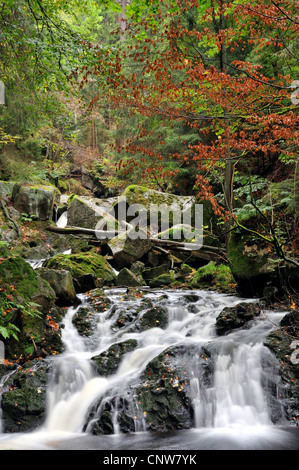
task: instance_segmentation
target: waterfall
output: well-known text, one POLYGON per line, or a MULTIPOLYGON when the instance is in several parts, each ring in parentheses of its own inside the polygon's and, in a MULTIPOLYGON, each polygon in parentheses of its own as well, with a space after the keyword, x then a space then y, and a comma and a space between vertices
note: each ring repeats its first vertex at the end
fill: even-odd
MULTIPOLYGON (((125 295, 126 290, 114 288, 104 292, 112 304, 104 311, 98 311, 91 304, 88 296, 80 294, 81 305, 68 308, 63 321, 62 336, 64 352, 53 359, 53 372, 48 385, 48 396, 47 419, 39 432, 45 437, 62 433, 74 433, 79 436, 89 434, 105 411, 109 409, 111 431, 116 435, 122 435, 120 420, 124 412, 134 417, 135 432, 144 432, 146 428, 146 414, 136 398, 135 388, 149 363, 164 351, 174 347, 183 347, 182 361, 190 379, 188 389, 194 416, 193 429, 202 431, 235 430, 242 433, 245 428, 251 430, 273 426, 268 391, 275 381, 275 361, 270 352, 263 344, 263 339, 284 314, 269 312, 252 323, 248 329, 237 330, 224 337, 217 337, 215 330, 215 320, 224 307, 238 305, 240 298, 197 290, 195 299, 190 303, 185 297, 185 292, 175 291, 150 291, 142 296, 133 298, 125 295), (108 375, 100 376, 91 358, 106 352, 114 345, 133 339, 137 342, 137 346, 122 356, 115 370, 108 375), (166 309, 169 323, 162 329, 158 323, 147 329, 133 328, 130 322, 119 328, 115 327, 120 315, 130 315, 131 321, 142 323, 142 317, 148 303, 166 309), (73 322, 74 316, 82 306, 93 310, 96 324, 91 337, 85 338, 80 336, 73 322)), ((277 397, 281 412, 282 422, 284 422, 283 407, 277 397)))
POLYGON ((57 227, 64 228, 67 226, 67 211, 66 211, 64 212, 63 212, 56 222, 57 227))

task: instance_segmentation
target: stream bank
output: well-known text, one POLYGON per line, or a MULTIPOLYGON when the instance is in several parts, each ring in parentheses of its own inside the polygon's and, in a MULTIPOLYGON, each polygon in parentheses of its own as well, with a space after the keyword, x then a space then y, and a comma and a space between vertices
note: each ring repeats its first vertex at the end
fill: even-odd
MULTIPOLYGON (((6 356, 0 368, 2 380, 1 401, 3 433, 31 432, 43 425, 48 413, 48 388, 56 358, 64 354, 65 348, 63 339, 65 313, 71 308, 75 311, 74 325, 83 341, 93 341, 95 332, 106 326, 98 322, 98 318, 109 311, 114 320, 112 328, 118 338, 124 333, 138 335, 156 328, 164 332, 172 318, 166 292, 179 293, 182 304, 174 321, 181 321, 185 311, 190 315, 199 316, 206 297, 202 290, 223 295, 236 296, 236 281, 228 264, 195 258, 168 250, 160 250, 143 241, 136 251, 129 244, 111 249, 108 242, 96 244, 87 236, 60 235, 47 230, 49 224, 55 226, 58 221, 50 220, 54 217, 50 210, 47 220, 35 220, 36 214, 31 214, 30 219, 22 223, 21 236, 1 244, 1 322, 6 356), (115 311, 107 291, 123 287, 120 304, 128 307, 115 311), (155 305, 147 296, 162 289, 166 305, 155 305)), ((89 410, 89 422, 96 422, 95 426, 85 423, 84 429, 102 436, 115 432, 115 413, 119 418, 119 428, 123 434, 137 431, 135 416, 139 416, 137 430, 156 432, 194 429, 197 410, 190 396, 191 392, 186 393, 183 381, 176 379, 182 372, 174 360, 185 355, 189 360, 194 354, 194 350, 177 345, 169 350, 162 348, 160 353, 146 364, 141 382, 136 391, 141 410, 130 410, 130 399, 106 400, 89 410), (150 417, 150 424, 144 424, 143 416, 150 417), (169 374, 171 367, 175 372, 169 374)), ((296 423, 299 416, 298 403, 298 364, 293 364, 294 351, 293 342, 297 332, 297 313, 287 305, 280 323, 265 341, 266 346, 277 356, 279 373, 276 377, 284 391, 283 414, 288 423, 296 423)), ((272 309, 277 287, 273 285, 266 299, 255 298, 243 299, 237 295, 237 307, 223 305, 213 323, 218 336, 227 338, 236 331, 246 331, 256 318, 272 309)), ((117 370, 123 357, 137 349, 136 339, 127 338, 108 345, 93 360, 94 368, 100 376, 108 377, 117 370)), ((200 375, 206 388, 213 372, 213 352, 204 346, 194 368, 204 360, 204 368, 200 375)), ((24 218, 7 198, 7 203, 14 221, 18 223, 24 218)), ((278 423, 282 414, 275 412, 271 419, 278 423)), ((82 217, 86 218, 80 200, 82 217)), ((76 202, 76 198, 71 198, 70 204, 76 202)), ((68 222, 64 211, 64 223, 68 222)), ((190 376, 186 384, 190 387, 190 376)))

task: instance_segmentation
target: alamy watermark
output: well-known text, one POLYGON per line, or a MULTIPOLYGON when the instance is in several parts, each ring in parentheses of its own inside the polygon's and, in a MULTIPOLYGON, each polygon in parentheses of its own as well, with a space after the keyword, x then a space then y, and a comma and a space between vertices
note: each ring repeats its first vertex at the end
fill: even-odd
POLYGON ((5 87, 4 83, 0 80, 0 105, 5 105, 5 87))
POLYGON ((126 198, 120 197, 119 202, 113 207, 117 207, 117 217, 114 208, 110 208, 109 213, 101 213, 101 217, 96 226, 95 231, 98 239, 103 239, 119 237, 120 242, 124 239, 124 235, 134 240, 141 239, 156 239, 177 241, 182 243, 184 248, 194 250, 199 250, 203 244, 203 204, 189 204, 187 208, 175 202, 170 205, 165 204, 151 204, 147 207, 141 204, 127 204, 126 198))
POLYGON ((0 364, 3 364, 4 363, 5 355, 5 346, 3 342, 1 340, 0 342, 0 364))
POLYGON ((299 104, 299 97, 297 97, 299 94, 299 80, 294 80, 291 84, 290 88, 294 89, 294 90, 291 95, 291 100, 292 104, 296 105, 299 104))

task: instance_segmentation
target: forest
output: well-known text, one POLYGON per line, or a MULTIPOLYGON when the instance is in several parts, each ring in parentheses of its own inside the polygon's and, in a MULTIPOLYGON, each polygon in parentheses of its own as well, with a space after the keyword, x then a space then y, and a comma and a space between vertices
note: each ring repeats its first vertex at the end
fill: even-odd
MULTIPOLYGON (((268 346, 285 365, 282 375, 284 383, 292 382, 291 403, 287 405, 289 420, 299 420, 298 369, 291 360, 298 337, 298 250, 299 40, 299 0, 287 0, 1 0, 0 8, 0 344, 5 343, 4 374, 18 364, 61 353, 60 323, 65 309, 78 303, 77 295, 112 285, 136 288, 204 289, 214 292, 259 300, 258 312, 271 308, 289 312, 288 318, 268 341, 268 346), (118 217, 123 199, 129 204, 142 204, 148 213, 150 204, 178 202, 182 207, 202 205, 203 247, 187 251, 183 242, 194 239, 194 227, 173 224, 166 232, 134 244, 132 239, 122 251, 115 240, 99 240, 95 233, 96 224, 108 213, 120 231, 131 226, 132 218, 122 221, 118 217), (59 217, 68 216, 67 224, 59 225, 59 217), (41 263, 32 268, 27 260, 41 263)), ((246 325, 257 313, 236 311, 217 320, 219 334, 246 325)), ((13 418, 8 400, 2 411, 8 422, 7 429, 32 430, 23 415, 13 418)), ((77 323, 83 337, 93 322, 85 310, 77 323)), ((154 321, 163 322, 152 309, 154 321)))

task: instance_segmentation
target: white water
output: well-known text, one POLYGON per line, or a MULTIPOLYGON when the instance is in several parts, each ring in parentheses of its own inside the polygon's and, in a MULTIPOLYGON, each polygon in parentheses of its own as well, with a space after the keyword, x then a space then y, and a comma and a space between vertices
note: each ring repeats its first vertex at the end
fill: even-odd
MULTIPOLYGON (((123 294, 126 291, 118 289, 107 292, 113 304, 107 311, 98 313, 96 332, 90 340, 82 339, 71 321, 79 307, 72 307, 67 310, 62 331, 62 338, 66 351, 54 359, 54 372, 48 387, 48 409, 47 418, 43 426, 35 432, 18 436, 4 436, 0 443, 0 448, 33 448, 50 446, 49 442, 57 442, 68 437, 85 436, 83 430, 90 407, 104 397, 102 404, 98 408, 99 414, 104 403, 115 397, 115 411, 113 417, 115 435, 119 434, 118 414, 120 410, 118 400, 126 391, 129 385, 135 381, 150 361, 166 348, 176 345, 192 345, 198 347, 198 354, 188 358, 188 366, 191 377, 190 390, 194 411, 195 429, 199 432, 198 436, 199 440, 212 433, 215 437, 232 432, 234 437, 246 439, 259 438, 260 435, 275 438, 270 409, 267 394, 267 383, 262 363, 274 360, 262 343, 265 336, 281 318, 284 314, 269 312, 258 319, 249 329, 237 330, 224 337, 217 337, 215 333, 215 320, 224 307, 236 305, 241 300, 234 297, 200 291, 194 292, 200 298, 191 306, 183 300, 184 292, 168 292, 165 300, 165 292, 149 292, 146 296, 154 302, 167 307, 169 321, 166 329, 155 327, 148 330, 131 332, 125 327, 119 330, 113 330, 112 326, 119 314, 120 309, 127 311, 136 305, 136 300, 126 300, 123 294), (138 348, 124 356, 117 371, 109 377, 98 377, 90 359, 106 350, 113 344, 132 338, 138 340, 138 348), (204 382, 201 356, 201 346, 213 344, 214 373, 208 385, 204 382)), ((145 430, 144 417, 140 416, 136 422, 135 431, 145 430)), ((93 421, 87 424, 87 433, 92 427, 93 421)), ((84 306, 87 297, 80 295, 84 306)), ((137 404, 132 401, 131 406, 136 410, 137 404)))

